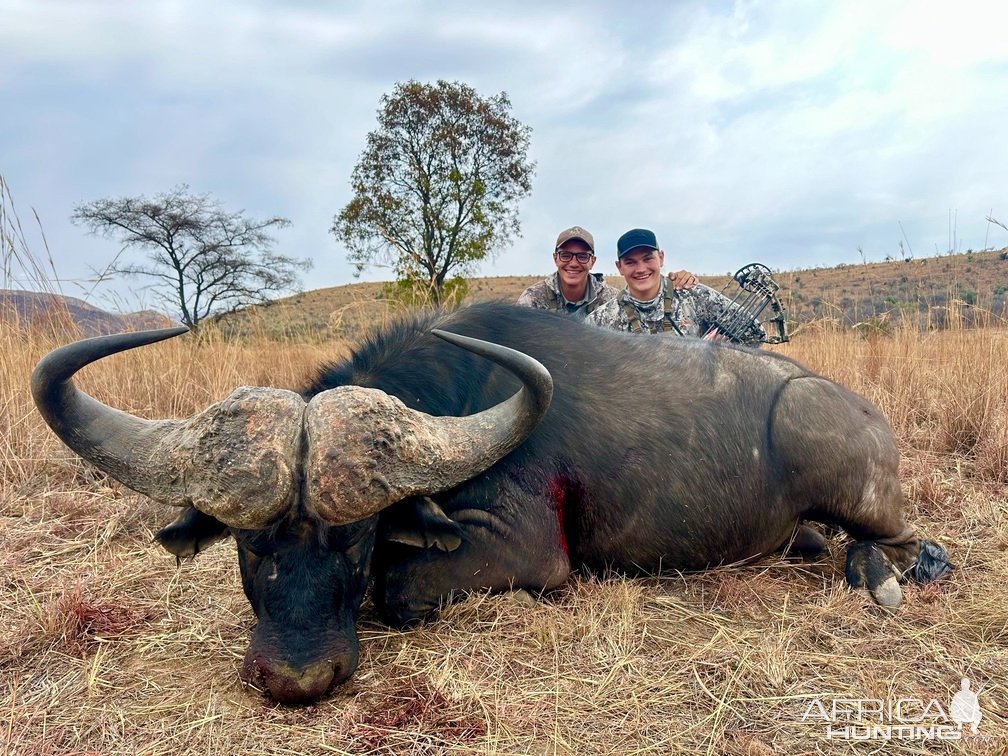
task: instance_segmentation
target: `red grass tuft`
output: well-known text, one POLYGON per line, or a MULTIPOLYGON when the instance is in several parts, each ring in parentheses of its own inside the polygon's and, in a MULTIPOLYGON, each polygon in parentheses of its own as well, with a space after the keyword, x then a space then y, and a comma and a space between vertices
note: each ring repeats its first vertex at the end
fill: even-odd
POLYGON ((411 744, 429 738, 431 746, 445 742, 458 744, 484 737, 486 733, 486 722, 461 709, 459 702, 453 702, 425 681, 414 680, 409 681, 406 687, 392 692, 382 702, 384 709, 372 712, 367 719, 352 726, 348 734, 353 743, 366 753, 395 751, 397 740, 402 745, 402 736, 406 736, 411 744))
POLYGON ((56 602, 56 616, 62 641, 69 651, 79 654, 88 652, 100 641, 121 637, 147 620, 146 612, 135 608, 95 600, 84 595, 82 583, 77 582, 73 591, 65 594, 56 602))

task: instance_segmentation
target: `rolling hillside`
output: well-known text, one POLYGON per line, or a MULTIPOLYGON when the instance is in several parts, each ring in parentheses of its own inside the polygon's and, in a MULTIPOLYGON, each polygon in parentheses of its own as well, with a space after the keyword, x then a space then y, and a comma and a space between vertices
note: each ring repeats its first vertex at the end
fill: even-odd
MULTIPOLYGON (((974 323, 1005 320, 1008 283, 1008 248, 996 251, 975 252, 926 258, 775 272, 781 287, 780 295, 793 328, 815 321, 827 320, 847 327, 867 323, 884 326, 909 316, 930 327, 944 327, 952 310, 958 322, 974 323)), ((313 290, 219 319, 225 332, 237 335, 264 335, 271 338, 355 338, 365 330, 407 308, 389 295, 389 286, 379 283, 361 283, 313 290)), ((523 289, 547 274, 546 269, 540 275, 474 278, 470 281, 467 301, 494 299, 515 301, 523 289)), ((719 276, 700 275, 700 281, 720 291, 731 279, 727 273, 719 276)), ((623 287, 623 280, 619 276, 606 276, 611 285, 623 287)))
MULTIPOLYGON (((812 322, 884 329, 907 317, 926 327, 942 328, 951 320, 968 325, 1006 322, 1008 318, 1008 248, 996 251, 974 252, 926 258, 775 272, 792 332, 812 322)), ((381 283, 359 283, 312 290, 217 318, 216 323, 226 335, 242 337, 257 336, 275 340, 295 339, 304 340, 356 339, 362 332, 410 308, 396 297, 391 286, 381 283)), ((0 290, 0 318, 27 326, 36 323, 75 323, 83 336, 167 326, 171 319, 153 311, 122 314, 106 312, 77 299, 48 293, 0 290)), ((540 275, 471 278, 465 301, 497 299, 514 302, 522 290, 547 274, 545 269, 540 275)), ((720 291, 731 282, 729 273, 717 276, 701 275, 700 281, 720 291)), ((606 276, 612 285, 622 288, 623 280, 618 276, 606 276)), ((732 296, 738 289, 731 285, 726 292, 732 296)))

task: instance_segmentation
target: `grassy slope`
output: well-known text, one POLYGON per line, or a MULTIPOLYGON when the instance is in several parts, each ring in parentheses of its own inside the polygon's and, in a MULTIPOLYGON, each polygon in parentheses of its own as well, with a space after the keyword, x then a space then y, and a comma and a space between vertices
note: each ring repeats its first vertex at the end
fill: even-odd
MULTIPOLYGON (((968 253, 914 260, 776 272, 776 277, 782 288, 780 295, 794 324, 831 320, 849 325, 873 319, 891 324, 900 319, 903 313, 916 313, 930 323, 944 324, 947 308, 963 302, 976 305, 1000 318, 1006 317, 1005 292, 1008 288, 1008 250, 968 253)), ((363 329, 394 316, 403 307, 387 298, 380 283, 360 283, 307 291, 224 319, 228 332, 277 339, 290 338, 355 339, 363 329)), ((469 299, 500 299, 514 302, 524 288, 540 280, 542 276, 477 277, 470 282, 469 299)), ((728 276, 701 276, 701 282, 720 290, 730 281, 728 276)), ((606 277, 612 285, 622 288, 623 280, 618 276, 606 277)))

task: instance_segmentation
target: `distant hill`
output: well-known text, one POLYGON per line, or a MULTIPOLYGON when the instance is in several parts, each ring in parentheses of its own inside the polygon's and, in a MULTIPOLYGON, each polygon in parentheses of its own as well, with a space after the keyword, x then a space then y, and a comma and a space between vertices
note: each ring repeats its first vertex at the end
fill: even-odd
MULTIPOLYGON (((1008 289, 1008 248, 1002 250, 944 255, 936 257, 774 272, 792 329, 814 321, 826 320, 848 327, 866 323, 889 323, 907 316, 929 327, 944 327, 951 311, 966 324, 992 318, 1003 323, 1008 317, 1005 294, 1008 289)), ((391 286, 380 283, 360 283, 313 290, 218 318, 218 322, 225 332, 235 336, 257 335, 275 338, 355 339, 376 323, 381 323, 408 308, 390 296, 391 286)), ((495 299, 515 301, 523 289, 547 275, 545 268, 541 275, 471 278, 467 301, 495 299)), ((699 275, 700 281, 720 291, 730 280, 730 273, 715 276, 699 275)), ((611 284, 620 288, 625 284, 619 276, 606 276, 611 284)), ((740 266, 753 260, 740 259, 740 266)))
MULTIPOLYGON (((773 272, 781 286, 780 297, 785 306, 791 330, 816 321, 828 321, 849 327, 858 325, 883 326, 908 317, 928 327, 944 327, 952 316, 965 325, 987 322, 1008 325, 1008 248, 995 251, 972 252, 923 258, 773 272)), ((355 340, 371 328, 409 309, 395 298, 388 283, 359 283, 313 290, 216 318, 213 322, 227 335, 238 337, 258 336, 272 339, 355 340)), ((27 325, 56 322, 76 324, 83 336, 169 326, 173 323, 164 315, 151 311, 123 314, 105 312, 78 299, 52 294, 0 289, 0 319, 27 325)), ((547 275, 546 269, 539 275, 471 278, 466 301, 491 300, 515 301, 523 289, 547 275)), ((700 281, 720 291, 730 280, 730 273, 700 276, 700 281)), ((622 277, 606 276, 611 285, 623 287, 622 277)), ((740 259, 740 266, 752 260, 740 259)))
POLYGON ((992 319, 1004 325, 1007 317, 1006 294, 1008 290, 1008 248, 1000 250, 947 255, 781 272, 777 277, 790 318, 797 323, 828 319, 847 325, 908 317, 928 326, 941 328, 946 325, 950 314, 968 325, 992 319))
POLYGON ((79 299, 56 294, 16 290, 0 289, 0 320, 18 325, 24 328, 57 326, 64 327, 69 325, 76 326, 83 337, 89 337, 125 331, 134 331, 167 327, 174 324, 166 315, 150 310, 124 314, 106 312, 79 299))

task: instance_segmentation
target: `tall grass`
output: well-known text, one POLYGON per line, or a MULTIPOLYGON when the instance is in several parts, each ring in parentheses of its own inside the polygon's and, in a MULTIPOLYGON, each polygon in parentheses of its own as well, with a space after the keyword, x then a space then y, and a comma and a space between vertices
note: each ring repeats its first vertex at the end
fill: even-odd
MULTIPOLYGON (((909 326, 864 335, 822 323, 780 349, 873 399, 892 422, 904 452, 903 478, 912 523, 947 546, 959 568, 949 580, 922 588, 907 587, 904 608, 889 619, 846 589, 842 576, 845 542, 834 535, 825 560, 805 565, 769 558, 754 565, 649 581, 578 578, 540 603, 515 598, 479 596, 448 609, 442 618, 407 634, 389 630, 363 611, 361 668, 350 685, 309 710, 278 710, 241 687, 235 675, 253 620, 240 588, 232 546, 219 545, 180 569, 151 542, 152 533, 174 514, 121 488, 67 452, 40 421, 26 389, 31 368, 46 351, 76 337, 57 323, 51 327, 0 325, 3 456, 0 484, 0 564, 7 578, 0 596, 0 709, 10 714, 0 730, 0 751, 15 753, 111 753, 246 750, 264 753, 679 753, 744 754, 849 752, 800 717, 809 700, 834 697, 934 697, 946 704, 964 674, 981 689, 984 738, 962 745, 962 753, 1000 753, 1008 744, 1003 702, 1008 700, 1008 562, 1006 378, 1001 362, 1008 335, 998 328, 924 332, 909 326)), ((229 339, 209 329, 103 360, 80 374, 79 386, 111 405, 151 418, 188 416, 245 383, 295 388, 312 366, 346 346, 229 339)), ((886 753, 921 754, 923 744, 891 742, 886 753)))
POLYGON ((10 187, 4 176, 0 173, 0 272, 0 288, 27 288, 24 284, 30 282, 41 287, 43 291, 54 292, 59 290, 58 280, 41 222, 37 214, 32 211, 38 243, 30 242, 31 232, 27 231, 18 213, 10 187), (40 261, 44 250, 44 263, 40 261))

